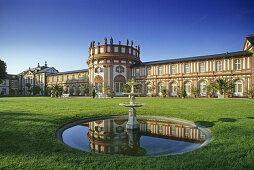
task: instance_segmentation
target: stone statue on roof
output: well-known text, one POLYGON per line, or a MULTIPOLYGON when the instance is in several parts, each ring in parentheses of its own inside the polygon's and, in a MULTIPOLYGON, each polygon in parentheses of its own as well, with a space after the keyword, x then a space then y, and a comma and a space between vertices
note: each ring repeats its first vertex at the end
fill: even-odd
POLYGON ((133 39, 131 42, 131 47, 133 47, 133 39))
POLYGON ((106 45, 107 43, 107 38, 105 37, 104 39, 106 45))
POLYGON ((110 40, 110 44, 113 44, 113 38, 111 36, 110 40))
POLYGON ((129 40, 127 39, 126 44, 128 47, 129 43, 129 40))

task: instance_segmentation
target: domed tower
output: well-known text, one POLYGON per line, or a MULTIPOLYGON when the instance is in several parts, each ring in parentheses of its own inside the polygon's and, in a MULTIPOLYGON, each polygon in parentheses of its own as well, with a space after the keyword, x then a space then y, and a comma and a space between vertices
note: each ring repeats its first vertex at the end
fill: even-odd
POLYGON ((108 94, 109 90, 113 90, 117 96, 122 96, 122 88, 126 81, 131 78, 131 71, 130 66, 135 63, 140 61, 140 47, 138 46, 133 47, 133 42, 132 40, 129 46, 129 42, 127 39, 126 45, 121 45, 121 41, 119 41, 119 44, 114 44, 111 36, 109 45, 106 37, 103 45, 101 45, 99 41, 96 47, 94 41, 91 42, 89 50, 89 59, 87 60, 89 75, 89 79, 90 89, 95 88, 98 95, 108 94))

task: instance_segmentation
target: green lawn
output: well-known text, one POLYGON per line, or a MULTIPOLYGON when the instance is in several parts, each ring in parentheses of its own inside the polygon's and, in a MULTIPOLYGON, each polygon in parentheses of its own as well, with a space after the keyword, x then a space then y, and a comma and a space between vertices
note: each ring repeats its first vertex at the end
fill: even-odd
POLYGON ((151 98, 137 98, 137 102, 143 102, 148 104, 146 106, 137 109, 137 114, 150 115, 156 115, 186 119, 196 122, 209 128, 213 136, 211 142, 206 146, 196 150, 179 155, 175 155, 159 157, 134 157, 122 156, 100 155, 77 150, 66 146, 56 139, 56 131, 62 126, 73 121, 86 118, 107 115, 120 115, 128 113, 128 109, 118 105, 121 102, 128 102, 130 99, 101 99, 79 98, 67 98, 63 99, 42 97, 14 97, 12 98, 0 98, 0 169, 4 168, 9 169, 70 169, 87 168, 92 169, 96 168, 111 169, 201 169, 249 169, 254 167, 254 100, 236 99, 221 100, 215 99, 173 99, 151 98))

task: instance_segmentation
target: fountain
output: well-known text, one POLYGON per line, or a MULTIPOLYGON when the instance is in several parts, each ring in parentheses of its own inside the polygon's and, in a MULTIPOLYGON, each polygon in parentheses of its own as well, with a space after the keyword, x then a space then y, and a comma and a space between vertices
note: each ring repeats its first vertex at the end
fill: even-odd
POLYGON ((125 107, 131 107, 129 111, 128 121, 126 125, 126 129, 129 130, 134 130, 139 128, 139 124, 136 118, 136 112, 135 107, 142 107, 142 106, 147 104, 143 103, 136 103, 135 99, 135 95, 141 94, 139 93, 135 93, 134 90, 134 86, 138 85, 140 83, 136 82, 133 78, 132 81, 125 83, 130 86, 131 86, 131 92, 129 93, 123 93, 131 96, 130 103, 122 103, 118 104, 121 105, 125 107))
POLYGON ((66 125, 58 130, 57 135, 58 140, 71 147, 89 152, 117 155, 142 156, 157 156, 179 154, 200 148, 209 142, 212 136, 207 129, 195 123, 180 119, 155 116, 136 115, 135 107, 140 107, 147 104, 143 103, 136 103, 134 96, 140 94, 134 92, 134 86, 139 84, 132 79, 132 81, 125 83, 131 86, 131 93, 123 93, 131 96, 130 103, 120 103, 121 106, 130 107, 129 115, 106 116, 84 119, 66 125))

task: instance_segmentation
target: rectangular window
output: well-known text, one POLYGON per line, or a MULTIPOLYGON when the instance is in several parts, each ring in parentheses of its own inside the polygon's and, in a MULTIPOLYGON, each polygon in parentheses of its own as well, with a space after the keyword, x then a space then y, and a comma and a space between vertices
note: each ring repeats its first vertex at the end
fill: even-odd
POLYGON ((185 128, 185 132, 184 137, 189 137, 189 128, 185 128))
POLYGON ((216 61, 216 71, 222 71, 222 62, 220 61, 216 61))
POLYGON ((2 88, 2 92, 5 96, 6 92, 6 88, 2 88))
POLYGON ((189 64, 185 64, 185 73, 190 73, 189 68, 189 64))
POLYGON ((110 50, 110 46, 107 46, 107 51, 109 54, 110 50))
POLYGON ((171 135, 175 135, 175 126, 171 126, 171 130, 170 131, 171 135))
POLYGON ((125 85, 121 82, 116 82, 115 85, 115 92, 118 93, 122 93, 123 91, 123 85, 125 85))
POLYGON ((151 75, 151 68, 149 66, 147 69, 147 74, 148 76, 151 75))
POLYGON ((162 75, 163 73, 163 67, 161 65, 158 69, 158 75, 162 75))
POLYGON ((236 59, 235 61, 234 59, 234 69, 236 70, 240 70, 241 68, 241 60, 240 59, 236 59))
POLYGON ((95 89, 97 93, 102 93, 102 83, 95 83, 95 89))
POLYGON ((140 69, 136 69, 136 77, 139 77, 140 75, 140 69))
POLYGON ((114 47, 114 52, 118 52, 118 47, 114 47))
POLYGON ((6 80, 3 80, 2 83, 2 85, 6 85, 6 80))
POLYGON ((149 124, 145 124, 147 125, 146 128, 149 133, 151 130, 151 125, 149 124))
POLYGON ((146 85, 147 93, 148 94, 152 93, 151 92, 151 85, 149 84, 146 85))
POLYGON ((104 48, 102 46, 100 49, 100 53, 104 53, 104 48))
POLYGON ((95 54, 98 54, 98 48, 95 49, 95 54))
POLYGON ((131 54, 131 48, 129 48, 129 54, 131 54))
POLYGON ((171 74, 175 74, 176 73, 175 70, 175 65, 172 65, 171 68, 171 74))
POLYGON ((122 47, 121 50, 122 53, 125 53, 125 47, 122 47))
POLYGON ((200 68, 199 66, 200 72, 205 72, 205 63, 201 63, 199 64, 200 68))
POLYGON ((158 125, 158 132, 161 133, 163 132, 163 128, 162 130, 163 126, 162 125, 158 125))
POLYGON ((136 55, 136 51, 134 49, 133 51, 133 55, 136 55))

